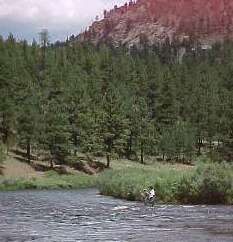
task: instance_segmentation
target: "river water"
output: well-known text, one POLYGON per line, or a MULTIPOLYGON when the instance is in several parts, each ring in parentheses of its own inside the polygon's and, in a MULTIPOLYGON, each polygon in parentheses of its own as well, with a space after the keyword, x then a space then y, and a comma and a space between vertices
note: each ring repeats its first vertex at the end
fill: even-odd
POLYGON ((9 242, 13 241, 22 242, 30 241, 43 242, 49 241, 56 242, 91 241, 159 241, 163 242, 168 241, 174 241, 198 242, 205 241, 222 242, 226 241, 233 242, 233 206, 188 206, 158 205, 153 208, 147 207, 140 203, 134 202, 129 202, 98 195, 98 190, 90 189, 91 190, 71 191, 40 191, 4 192, 0 193, 0 242, 9 242))

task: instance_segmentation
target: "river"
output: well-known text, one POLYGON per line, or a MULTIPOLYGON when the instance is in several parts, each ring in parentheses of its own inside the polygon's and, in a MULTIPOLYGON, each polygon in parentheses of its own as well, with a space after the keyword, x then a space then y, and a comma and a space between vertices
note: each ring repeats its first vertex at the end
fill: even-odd
POLYGON ((233 206, 190 206, 158 205, 153 208, 147 207, 140 203, 134 202, 129 202, 99 195, 97 190, 89 189, 90 190, 70 191, 31 191, 9 192, 0 192, 0 242, 27 242, 31 241, 42 242, 48 242, 101 241, 154 241, 162 242, 169 241, 178 242, 182 241, 191 242, 211 241, 215 242, 233 242, 233 206))

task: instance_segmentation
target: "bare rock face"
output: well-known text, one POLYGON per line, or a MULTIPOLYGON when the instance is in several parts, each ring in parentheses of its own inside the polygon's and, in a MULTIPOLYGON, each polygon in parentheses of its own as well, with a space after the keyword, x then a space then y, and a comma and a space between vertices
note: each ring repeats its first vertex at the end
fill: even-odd
POLYGON ((97 44, 102 41, 110 41, 115 45, 124 44, 130 46, 139 43, 144 37, 151 45, 155 42, 162 42, 168 39, 172 42, 174 40, 181 40, 188 38, 196 38, 202 42, 209 43, 220 41, 227 38, 233 39, 233 0, 142 0, 132 1, 132 0, 121 7, 114 6, 116 7, 109 12, 105 11, 103 19, 95 22, 90 26, 88 30, 81 34, 77 37, 78 41, 89 41, 95 44, 97 44))

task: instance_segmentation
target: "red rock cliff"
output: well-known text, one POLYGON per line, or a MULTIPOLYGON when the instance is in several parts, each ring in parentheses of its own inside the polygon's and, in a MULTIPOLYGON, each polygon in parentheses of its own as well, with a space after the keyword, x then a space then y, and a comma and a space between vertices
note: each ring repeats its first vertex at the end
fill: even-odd
POLYGON ((120 43, 130 45, 139 43, 141 37, 143 36, 151 43, 158 41, 162 41, 168 38, 172 41, 175 37, 180 39, 192 37, 198 38, 200 41, 211 42, 227 38, 233 38, 233 0, 139 0, 137 1, 131 1, 123 6, 121 7, 116 7, 112 10, 108 12, 104 11, 104 17, 102 20, 94 22, 89 28, 89 30, 77 36, 79 41, 90 41, 96 44, 101 41, 111 40, 116 45, 120 43))

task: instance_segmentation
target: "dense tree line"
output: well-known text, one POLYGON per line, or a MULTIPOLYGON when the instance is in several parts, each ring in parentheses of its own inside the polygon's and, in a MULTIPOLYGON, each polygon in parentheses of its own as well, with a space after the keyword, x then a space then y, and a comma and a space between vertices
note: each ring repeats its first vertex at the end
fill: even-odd
POLYGON ((219 160, 232 160, 233 148, 233 43, 228 41, 223 44, 215 44, 211 50, 194 49, 191 45, 186 47, 186 53, 181 63, 177 51, 180 47, 166 43, 162 46, 157 45, 149 47, 145 44, 143 48, 137 49, 132 46, 131 50, 121 47, 115 48, 105 45, 93 46, 87 43, 83 44, 72 42, 48 44, 47 34, 43 32, 40 45, 35 42, 29 44, 25 41, 18 42, 11 34, 6 40, 0 37, 0 140, 8 149, 16 145, 26 150, 29 162, 32 152, 43 152, 49 154, 54 161, 64 163, 70 155, 74 156, 79 152, 91 153, 106 156, 109 166, 112 156, 125 157, 131 159, 137 159, 143 163, 145 155, 152 155, 164 160, 189 161, 204 152, 212 158, 219 160))

